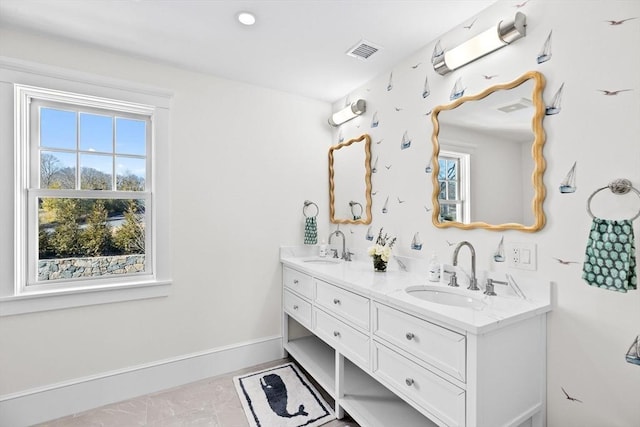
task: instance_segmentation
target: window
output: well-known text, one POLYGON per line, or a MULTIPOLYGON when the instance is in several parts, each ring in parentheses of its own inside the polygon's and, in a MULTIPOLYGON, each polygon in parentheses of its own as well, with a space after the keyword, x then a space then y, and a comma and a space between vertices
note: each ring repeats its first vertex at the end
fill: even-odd
POLYGON ((151 233, 146 233, 153 214, 150 174, 152 163, 151 119, 154 111, 148 107, 131 104, 114 105, 111 101, 50 92, 40 89, 17 88, 29 102, 23 119, 29 132, 21 143, 27 146, 25 167, 27 179, 25 184, 27 218, 34 218, 35 223, 27 222, 27 277, 23 281, 24 291, 40 287, 59 287, 90 286, 116 277, 149 275, 153 274, 152 255, 153 245, 151 233))
MULTIPOLYGON (((0 128, 0 141, 15 140, 12 157, 6 143, 0 144, 0 169, 14 171, 14 213, 0 205, 0 221, 2 228, 14 228, 13 253, 7 251, 8 261, 0 260, 0 316, 71 307, 164 296, 168 295, 171 278, 170 165, 168 123, 171 94, 158 89, 4 58, 0 58, 0 95, 5 99, 14 98, 14 111, 0 105, 0 119, 12 125, 0 128)), ((11 180, 3 180, 0 185, 10 195, 11 180)))
POLYGON ((438 157, 439 169, 438 180, 440 188, 438 199, 440 206, 440 216, 439 220, 443 222, 452 221, 467 223, 469 222, 469 211, 470 207, 468 178, 469 174, 469 166, 470 154, 448 151, 441 151, 438 157))

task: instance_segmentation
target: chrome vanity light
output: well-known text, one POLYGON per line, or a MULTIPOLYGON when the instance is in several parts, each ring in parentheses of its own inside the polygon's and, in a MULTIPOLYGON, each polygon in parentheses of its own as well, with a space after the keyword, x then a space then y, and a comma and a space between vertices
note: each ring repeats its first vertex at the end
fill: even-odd
POLYGON ((432 60, 434 69, 440 74, 444 75, 484 56, 509 44, 525 36, 526 34, 526 17, 522 12, 517 12, 513 20, 509 21, 501 21, 495 26, 481 33, 452 49, 443 51, 438 51, 439 43, 436 47, 432 60))
POLYGON ((366 101, 362 99, 358 99, 357 101, 353 102, 349 105, 343 109, 333 114, 328 120, 329 124, 334 127, 337 127, 346 122, 362 114, 366 111, 366 101))

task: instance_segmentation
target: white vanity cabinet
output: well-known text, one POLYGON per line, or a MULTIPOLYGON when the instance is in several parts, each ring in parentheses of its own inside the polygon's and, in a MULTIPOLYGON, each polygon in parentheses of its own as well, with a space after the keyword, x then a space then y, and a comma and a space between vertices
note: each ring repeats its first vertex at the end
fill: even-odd
POLYGON ((340 418, 345 410, 363 427, 416 426, 484 427, 523 426, 541 427, 545 425, 546 329, 545 310, 489 329, 480 333, 432 317, 422 309, 395 302, 387 296, 377 295, 363 286, 346 286, 343 279, 332 280, 326 273, 316 277, 313 271, 283 263, 283 347, 336 401, 336 413, 340 418))

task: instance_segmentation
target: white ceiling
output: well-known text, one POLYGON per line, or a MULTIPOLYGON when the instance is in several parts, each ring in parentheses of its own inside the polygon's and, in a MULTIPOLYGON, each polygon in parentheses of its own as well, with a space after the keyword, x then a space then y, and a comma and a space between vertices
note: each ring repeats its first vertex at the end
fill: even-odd
POLYGON ((50 36, 57 36, 226 78, 333 102, 372 78, 391 69, 398 62, 457 25, 461 25, 497 0, 163 0, 0 0, 0 26, 26 29, 50 36), (346 52, 363 38, 384 48, 366 62, 347 56, 346 52), (237 12, 252 11, 257 16, 257 23, 251 27, 241 26, 236 19, 237 12))

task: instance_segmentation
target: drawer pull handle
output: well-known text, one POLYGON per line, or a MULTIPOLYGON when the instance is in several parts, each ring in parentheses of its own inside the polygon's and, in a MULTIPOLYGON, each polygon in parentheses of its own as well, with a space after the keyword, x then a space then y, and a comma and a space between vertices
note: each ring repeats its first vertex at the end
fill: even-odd
POLYGON ((294 279, 293 282, 293 283, 297 285, 299 282, 299 280, 298 279, 294 279))
POLYGON ((413 333, 409 332, 407 333, 406 334, 406 338, 407 340, 411 340, 414 339, 415 335, 413 333))
POLYGON ((406 378, 405 382, 407 386, 412 386, 414 384, 414 380, 411 378, 406 378))
POLYGON ((334 337, 340 337, 340 332, 338 331, 334 331, 333 333, 334 337))
POLYGON ((333 302, 334 304, 338 305, 342 302, 339 299, 335 298, 334 297, 333 302))
POLYGON ((294 310, 298 310, 298 305, 294 305, 293 308, 294 310))

